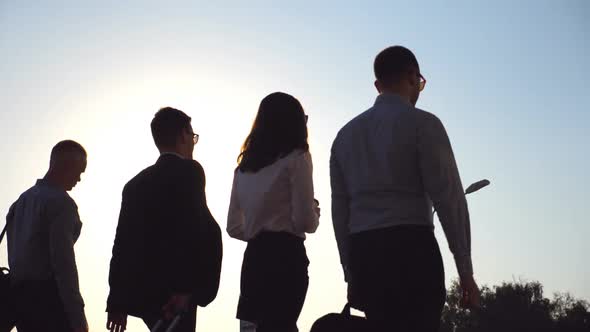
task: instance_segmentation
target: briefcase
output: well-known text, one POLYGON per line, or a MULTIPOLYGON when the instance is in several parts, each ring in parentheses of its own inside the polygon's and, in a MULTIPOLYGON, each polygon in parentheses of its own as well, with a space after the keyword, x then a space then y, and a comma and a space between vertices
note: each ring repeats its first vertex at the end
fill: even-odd
POLYGON ((368 327, 366 318, 352 315, 350 309, 352 308, 347 303, 341 313, 331 313, 323 316, 314 322, 310 331, 311 332, 364 332, 368 331, 368 327))

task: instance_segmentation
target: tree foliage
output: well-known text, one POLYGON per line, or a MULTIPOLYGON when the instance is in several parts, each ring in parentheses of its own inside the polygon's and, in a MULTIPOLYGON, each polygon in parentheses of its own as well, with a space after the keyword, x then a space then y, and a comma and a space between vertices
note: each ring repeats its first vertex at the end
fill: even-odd
POLYGON ((521 281, 502 284, 491 288, 486 286, 481 287, 481 308, 477 310, 466 310, 459 307, 461 293, 459 285, 455 280, 447 292, 447 303, 444 308, 441 323, 441 332, 495 332, 499 331, 508 332, 517 331, 546 332, 573 332, 590 331, 590 307, 588 302, 575 298, 567 293, 556 293, 551 300, 544 297, 542 285, 538 282, 525 282, 521 281))

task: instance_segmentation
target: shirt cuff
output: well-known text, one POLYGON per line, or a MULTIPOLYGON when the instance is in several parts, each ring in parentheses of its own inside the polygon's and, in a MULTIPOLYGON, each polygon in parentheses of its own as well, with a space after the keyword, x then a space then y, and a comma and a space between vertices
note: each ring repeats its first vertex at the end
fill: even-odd
POLYGON ((471 256, 470 254, 464 254, 462 255, 454 255, 454 257, 458 273, 460 277, 465 277, 472 276, 473 274, 473 270, 471 256))
POLYGON ((121 294, 121 292, 115 290, 114 291, 112 286, 109 294, 107 300, 106 312, 111 313, 116 313, 120 314, 122 313, 126 313, 126 309, 123 309, 128 307, 124 302, 123 298, 117 294, 121 294))

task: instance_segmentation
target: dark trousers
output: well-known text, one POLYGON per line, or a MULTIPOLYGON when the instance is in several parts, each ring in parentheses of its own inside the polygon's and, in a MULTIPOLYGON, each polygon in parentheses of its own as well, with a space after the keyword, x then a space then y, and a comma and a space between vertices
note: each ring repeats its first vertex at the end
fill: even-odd
POLYGON ((257 324, 257 332, 292 332, 297 331, 297 321, 303 306, 308 286, 308 261, 303 239, 291 234, 282 232, 263 232, 254 239, 249 241, 244 256, 241 278, 241 290, 237 318, 249 321, 257 324))
MULTIPOLYGON (((196 309, 192 309, 182 315, 182 317, 179 323, 174 330, 174 332, 194 332, 196 328, 196 309)), ((146 314, 141 317, 148 328, 151 330, 155 325, 162 317, 162 315, 158 313, 159 314, 146 314)), ((164 321, 158 330, 158 332, 165 332, 172 322, 172 320, 168 321, 164 321)))
POLYGON ((350 251, 351 287, 358 305, 363 309, 373 332, 407 332, 411 331, 422 332, 438 331, 440 324, 440 318, 446 297, 444 279, 444 271, 441 254, 432 230, 428 227, 407 225, 356 233, 351 236, 350 251))
POLYGON ((65 312, 63 304, 59 295, 57 287, 54 281, 27 281, 25 282, 19 282, 12 286, 15 312, 17 321, 16 325, 18 332, 45 332, 49 331, 56 332, 66 332, 73 331, 65 312))

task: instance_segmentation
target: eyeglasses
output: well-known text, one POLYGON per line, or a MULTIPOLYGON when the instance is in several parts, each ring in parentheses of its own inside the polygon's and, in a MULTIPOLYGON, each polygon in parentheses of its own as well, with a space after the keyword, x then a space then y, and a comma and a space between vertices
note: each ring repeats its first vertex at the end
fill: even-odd
POLYGON ((192 134, 193 136, 193 143, 196 145, 198 143, 199 139, 199 134, 194 133, 192 134))
POLYGON ((419 91, 423 91, 423 88, 424 90, 426 83, 426 79, 421 75, 423 74, 418 73, 419 83, 419 91))

